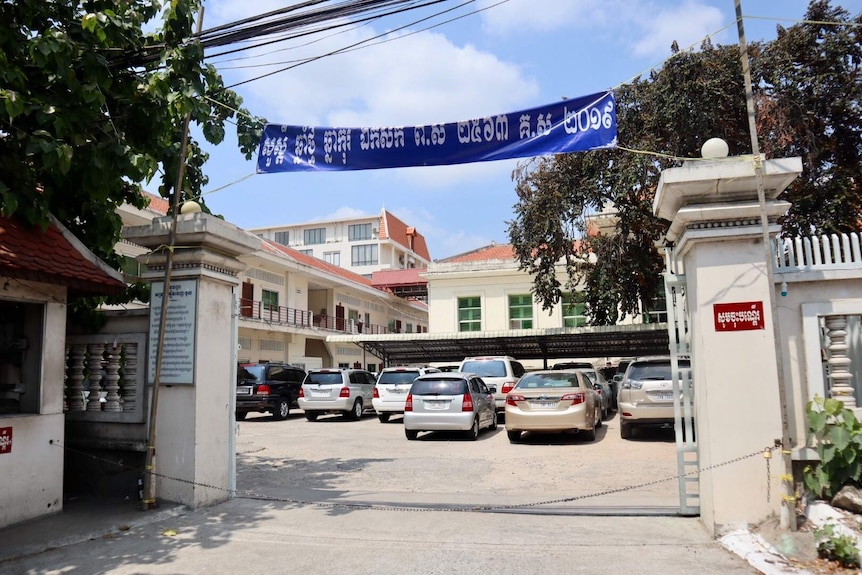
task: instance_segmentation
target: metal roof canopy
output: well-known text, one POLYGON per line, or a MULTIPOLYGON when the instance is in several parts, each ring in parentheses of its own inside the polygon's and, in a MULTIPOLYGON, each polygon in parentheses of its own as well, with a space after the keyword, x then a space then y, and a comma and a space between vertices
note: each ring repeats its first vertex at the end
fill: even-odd
POLYGON ((531 359, 547 359, 570 358, 620 357, 652 355, 665 355, 669 353, 669 337, 666 323, 653 324, 572 328, 560 328, 483 332, 425 333, 368 335, 331 335, 326 338, 327 343, 352 343, 383 359, 387 365, 438 362, 459 362, 466 357, 508 355, 520 360, 531 359))

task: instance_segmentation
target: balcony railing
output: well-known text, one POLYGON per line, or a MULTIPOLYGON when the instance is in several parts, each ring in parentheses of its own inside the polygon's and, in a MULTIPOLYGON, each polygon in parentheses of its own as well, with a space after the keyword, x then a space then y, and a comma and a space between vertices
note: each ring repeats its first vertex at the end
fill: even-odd
POLYGON ((859 233, 789 238, 775 238, 773 245, 773 250, 776 272, 789 272, 838 269, 855 269, 862 268, 862 251, 859 233))
POLYGON ((384 334, 390 332, 386 326, 368 324, 345 318, 318 314, 314 314, 310 311, 266 304, 264 302, 247 299, 240 299, 240 313, 243 318, 265 321, 270 323, 301 327, 317 328, 352 334, 384 334))

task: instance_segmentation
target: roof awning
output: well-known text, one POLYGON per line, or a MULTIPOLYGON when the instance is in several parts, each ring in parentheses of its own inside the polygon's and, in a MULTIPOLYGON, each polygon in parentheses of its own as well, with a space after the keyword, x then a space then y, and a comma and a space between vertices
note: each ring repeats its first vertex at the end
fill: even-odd
POLYGON ((635 325, 473 332, 438 333, 330 335, 325 339, 329 343, 353 343, 382 359, 388 364, 398 364, 440 362, 457 362, 466 357, 477 356, 507 355, 520 359, 537 359, 623 357, 651 355, 664 355, 669 353, 669 338, 666 323, 635 325))

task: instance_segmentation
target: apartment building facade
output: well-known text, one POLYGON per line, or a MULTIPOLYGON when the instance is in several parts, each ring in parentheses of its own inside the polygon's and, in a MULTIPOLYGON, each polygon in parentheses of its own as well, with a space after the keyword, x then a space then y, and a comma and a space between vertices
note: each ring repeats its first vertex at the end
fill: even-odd
POLYGON ((247 230, 262 238, 293 249, 304 255, 314 257, 332 265, 347 269, 368 278, 376 271, 390 269, 425 268, 431 261, 426 241, 423 235, 390 212, 384 209, 377 215, 327 220, 251 229, 247 230))

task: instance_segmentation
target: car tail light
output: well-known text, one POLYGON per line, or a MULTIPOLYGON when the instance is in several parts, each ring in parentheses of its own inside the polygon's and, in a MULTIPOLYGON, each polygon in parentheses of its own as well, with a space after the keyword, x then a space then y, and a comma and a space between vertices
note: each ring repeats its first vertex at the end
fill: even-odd
POLYGON ((509 394, 506 398, 506 405, 516 406, 518 401, 519 402, 526 400, 525 396, 521 395, 513 394, 509 394))
POLYGON ((516 384, 516 382, 512 381, 508 381, 503 383, 502 389, 502 393, 507 393, 511 391, 513 389, 516 384))
POLYGON ((602 395, 602 391, 603 391, 601 387, 598 387, 594 390, 600 395, 602 395))
POLYGON ((413 399, 412 394, 408 394, 408 395, 405 402, 405 409, 404 407, 405 412, 412 412, 413 410, 413 399))
POLYGON ((474 412, 474 406, 471 394, 464 394, 462 402, 462 412, 474 412))
POLYGON ((577 393, 566 394, 561 397, 561 401, 566 401, 570 400, 572 401, 571 405, 577 405, 586 402, 586 394, 581 392, 577 393))
POLYGON ((341 398, 350 397, 350 389, 347 387, 342 387, 339 395, 341 398))
POLYGON ((305 395, 302 387, 300 387, 298 397, 303 398, 305 397, 305 395))
POLYGON ((260 395, 269 395, 271 391, 270 386, 266 384, 262 384, 258 386, 257 390, 257 394, 260 395))
POLYGON ((379 392, 377 387, 375 386, 373 389, 373 398, 380 398, 379 392))

